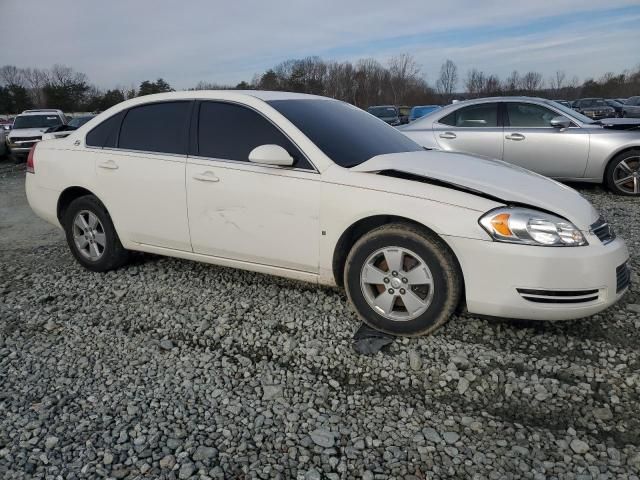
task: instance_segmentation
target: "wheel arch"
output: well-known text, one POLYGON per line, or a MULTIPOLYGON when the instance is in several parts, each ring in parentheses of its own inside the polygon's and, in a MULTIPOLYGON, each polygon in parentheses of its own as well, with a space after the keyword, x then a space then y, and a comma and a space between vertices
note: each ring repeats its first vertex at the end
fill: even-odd
POLYGON ((456 262, 462 278, 464 290, 464 277, 460 263, 455 253, 443 238, 434 231, 425 225, 415 220, 402 216, 386 214, 368 216, 360 219, 351 224, 340 236, 334 248, 332 262, 332 270, 335 282, 339 287, 344 287, 344 271, 347 257, 353 246, 362 236, 374 229, 390 223, 403 223, 411 225, 438 238, 443 244, 449 250, 456 262))
POLYGON ((607 179, 606 177, 610 166, 613 161, 620 155, 628 152, 635 151, 640 152, 640 144, 637 145, 625 146, 614 152, 608 157, 604 165, 604 168, 602 174, 602 183, 606 183, 607 179))
POLYGON ((73 200, 83 196, 90 195, 94 196, 100 200, 93 192, 86 188, 79 186, 73 186, 67 188, 61 192, 57 202, 56 213, 58 220, 61 224, 66 210, 73 200))

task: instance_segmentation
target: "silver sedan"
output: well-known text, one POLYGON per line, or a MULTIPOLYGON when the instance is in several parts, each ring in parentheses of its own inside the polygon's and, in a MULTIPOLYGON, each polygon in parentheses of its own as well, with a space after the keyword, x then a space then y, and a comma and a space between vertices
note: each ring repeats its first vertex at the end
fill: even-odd
POLYGON ((640 119, 604 119, 595 121, 573 110, 551 100, 527 97, 495 97, 459 102, 427 115, 399 129, 405 134, 426 148, 470 153, 502 160, 559 180, 604 183, 611 191, 623 195, 640 196, 640 119))

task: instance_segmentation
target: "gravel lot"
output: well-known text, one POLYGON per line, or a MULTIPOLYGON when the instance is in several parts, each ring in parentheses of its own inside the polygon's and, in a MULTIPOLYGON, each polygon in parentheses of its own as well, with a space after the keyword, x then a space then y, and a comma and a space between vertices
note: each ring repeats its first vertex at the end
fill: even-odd
MULTIPOLYGON (((398 340, 375 356, 359 356, 352 348, 352 335, 359 325, 342 292, 267 276, 141 254, 130 267, 103 275, 85 271, 72 259, 60 232, 44 224, 29 211, 23 191, 24 170, 0 162, 0 476, 4 478, 296 478, 300 479, 477 478, 637 479, 640 472, 640 357, 637 332, 640 327, 640 292, 635 272, 632 289, 621 304, 588 320, 552 324, 480 319, 461 314, 432 337, 398 340)), ((597 187, 580 187, 629 243, 634 271, 640 271, 640 208, 637 200, 614 197, 597 187)))

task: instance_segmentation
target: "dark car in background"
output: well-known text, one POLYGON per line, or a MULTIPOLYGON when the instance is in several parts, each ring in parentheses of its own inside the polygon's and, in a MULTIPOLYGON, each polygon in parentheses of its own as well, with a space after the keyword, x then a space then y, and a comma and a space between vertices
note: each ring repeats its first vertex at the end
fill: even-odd
POLYGON ((400 106, 398 107, 401 124, 405 124, 409 123, 409 119, 411 110, 411 106, 400 106))
POLYGON ((622 117, 623 115, 623 103, 615 99, 605 99, 605 102, 611 107, 615 110, 615 116, 618 117, 622 117))
POLYGON ((614 117, 616 116, 615 111, 611 106, 609 106, 603 98, 582 98, 584 99, 579 99, 573 102, 573 109, 582 114, 590 118, 595 120, 614 117))
POLYGON ((73 131, 77 129, 83 125, 96 116, 97 115, 92 114, 90 115, 86 115, 74 117, 70 119, 68 124, 65 124, 52 127, 46 130, 44 136, 43 134, 43 139, 63 138, 69 135, 73 131))
POLYGON ((379 118, 384 121, 390 125, 397 126, 401 124, 400 115, 398 108, 392 105, 383 105, 379 106, 372 106, 367 109, 367 112, 379 118))
POLYGON ((434 111, 441 109, 442 107, 438 105, 423 105, 419 106, 414 106, 411 110, 409 117, 409 122, 411 122, 434 111))
POLYGON ((635 96, 627 99, 623 106, 622 116, 630 118, 640 118, 640 96, 635 96))

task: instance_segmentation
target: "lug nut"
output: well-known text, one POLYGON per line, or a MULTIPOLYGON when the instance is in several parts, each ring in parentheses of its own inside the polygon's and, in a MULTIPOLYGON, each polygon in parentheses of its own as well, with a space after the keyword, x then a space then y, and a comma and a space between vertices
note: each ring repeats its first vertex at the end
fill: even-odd
POLYGON ((393 271, 392 274, 394 277, 399 275, 398 274, 396 271, 395 271, 393 271))
POLYGON ((406 289, 400 289, 400 294, 404 295, 406 293, 405 290, 406 289))
POLYGON ((388 277, 385 277, 384 279, 384 283, 389 283, 389 281, 390 281, 388 277))
POLYGON ((402 278, 402 282, 406 284, 407 282, 408 284, 408 279, 404 277, 402 278))
POLYGON ((394 294, 394 289, 389 289, 388 292, 390 294, 394 294))

